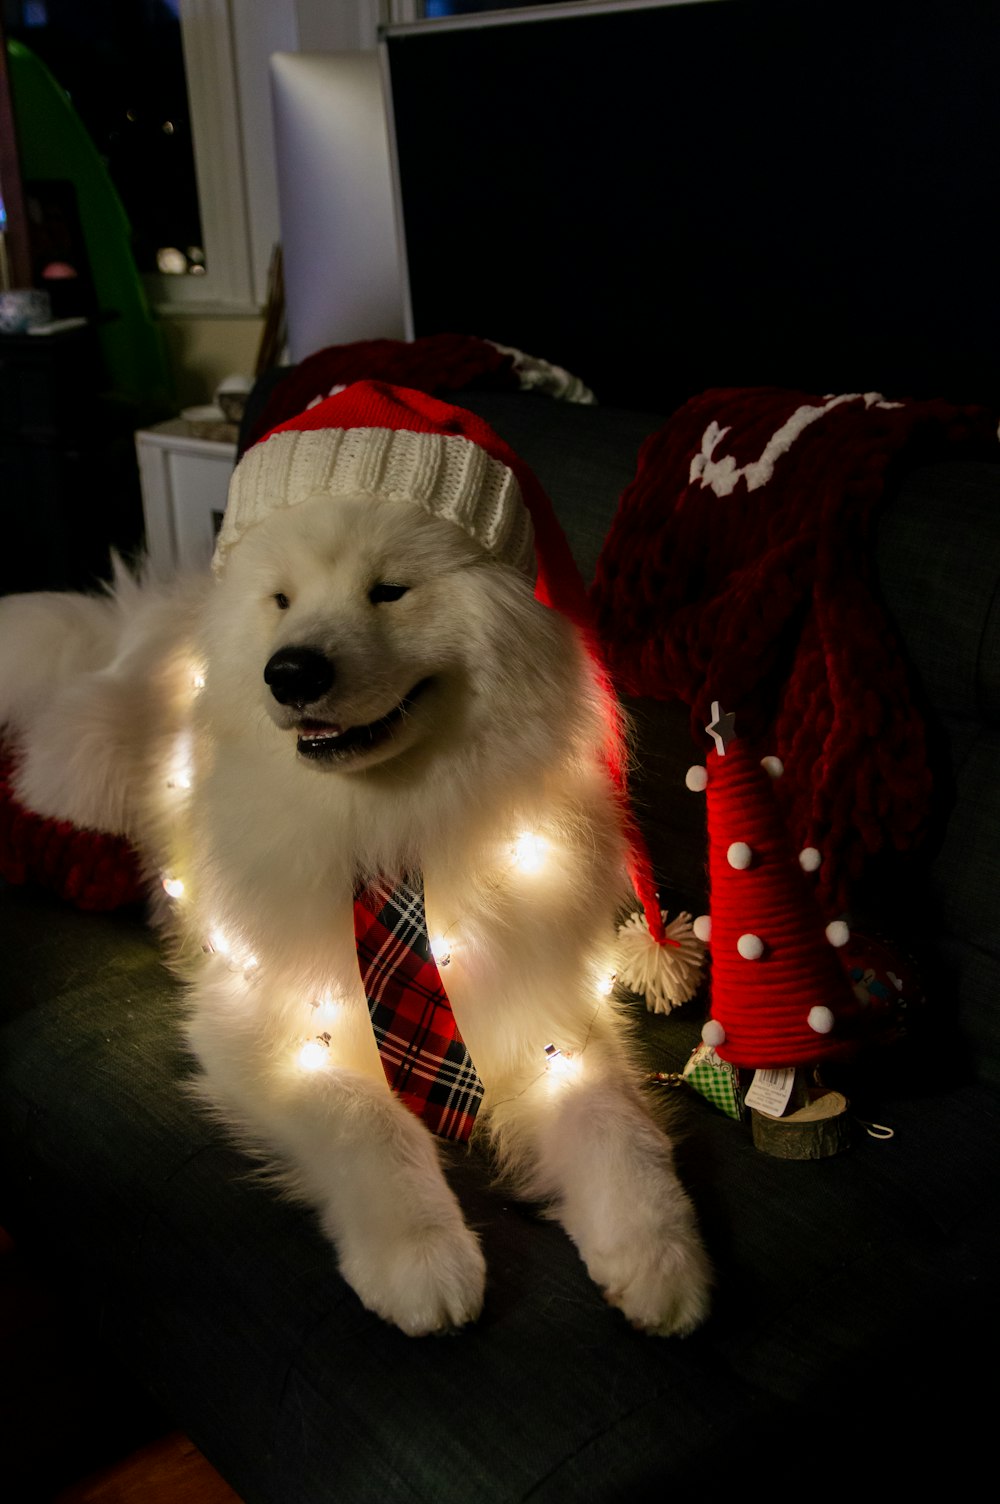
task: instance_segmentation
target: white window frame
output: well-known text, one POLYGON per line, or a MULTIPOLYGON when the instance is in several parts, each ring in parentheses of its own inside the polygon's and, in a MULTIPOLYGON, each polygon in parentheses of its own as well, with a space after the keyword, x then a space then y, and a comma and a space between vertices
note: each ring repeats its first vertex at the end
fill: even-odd
POLYGON ((180 16, 206 271, 204 275, 169 276, 152 272, 145 279, 150 298, 160 313, 207 315, 255 315, 259 310, 251 259, 245 165, 233 44, 231 0, 182 0, 180 16))
POLYGON ((397 7, 415 15, 417 0, 180 0, 180 17, 206 266, 204 275, 169 276, 151 273, 145 280, 151 301, 161 314, 198 317, 253 316, 260 312, 265 299, 271 251, 279 236, 276 178, 273 159, 268 58, 274 51, 374 49, 380 24, 396 18, 397 7))

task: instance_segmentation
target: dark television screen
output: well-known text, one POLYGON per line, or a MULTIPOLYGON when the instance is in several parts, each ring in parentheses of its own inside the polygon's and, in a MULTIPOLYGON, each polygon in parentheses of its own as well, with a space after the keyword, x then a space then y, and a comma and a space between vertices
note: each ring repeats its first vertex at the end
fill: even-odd
POLYGON ((981 399, 1000 397, 995 256, 1000 135, 1000 7, 992 0, 720 0, 645 9, 620 9, 465 29, 429 27, 389 35, 387 43, 415 334, 459 329, 525 348, 576 370, 604 400, 663 407, 709 385, 765 384, 981 399))

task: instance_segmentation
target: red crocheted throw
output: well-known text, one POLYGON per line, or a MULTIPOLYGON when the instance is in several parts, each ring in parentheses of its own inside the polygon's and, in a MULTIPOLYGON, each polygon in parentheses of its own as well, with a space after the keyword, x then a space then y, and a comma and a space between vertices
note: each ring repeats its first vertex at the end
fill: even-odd
POLYGON ((600 558, 592 594, 600 640, 618 687, 625 692, 689 704, 696 745, 703 748, 713 699, 736 713, 741 733, 783 759, 787 770, 778 790, 796 847, 821 846, 829 853, 820 877, 820 898, 832 912, 843 907, 868 855, 888 845, 905 850, 918 840, 926 819, 931 784, 923 725, 914 704, 908 672, 875 590, 868 535, 890 464, 996 445, 995 415, 938 401, 889 402, 875 394, 814 397, 778 389, 717 389, 691 400, 646 442, 600 558))

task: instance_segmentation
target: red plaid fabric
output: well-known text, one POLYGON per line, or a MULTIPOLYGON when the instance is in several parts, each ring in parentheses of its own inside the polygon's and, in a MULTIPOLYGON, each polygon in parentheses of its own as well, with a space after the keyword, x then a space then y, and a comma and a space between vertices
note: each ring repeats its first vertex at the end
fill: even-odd
POLYGON ((430 948, 421 883, 413 878, 391 889, 368 888, 355 900, 354 915, 358 960, 380 1056, 390 1086, 436 1135, 461 1142, 469 1138, 484 1091, 459 1031, 430 948))

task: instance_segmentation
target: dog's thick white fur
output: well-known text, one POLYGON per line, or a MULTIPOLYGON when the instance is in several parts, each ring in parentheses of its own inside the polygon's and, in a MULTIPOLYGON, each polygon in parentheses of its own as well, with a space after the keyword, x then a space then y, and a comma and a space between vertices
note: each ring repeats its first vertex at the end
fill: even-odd
POLYGON ((623 828, 604 757, 613 717, 586 651, 565 618, 536 602, 526 577, 491 560, 455 526, 392 500, 315 498, 268 516, 239 541, 220 576, 152 587, 122 576, 108 598, 45 594, 0 600, 0 717, 19 754, 18 796, 37 812, 129 836, 147 860, 158 916, 190 981, 187 1032, 206 1098, 242 1138, 267 1156, 316 1209, 346 1277, 366 1306, 413 1335, 472 1321, 484 1300, 484 1259, 441 1169, 436 1143, 421 1122, 389 1092, 374 1043, 354 949, 351 894, 357 879, 421 871, 430 931, 445 936, 451 959, 444 977, 457 1020, 487 1091, 480 1118, 521 1192, 549 1204, 607 1297, 639 1329, 686 1334, 706 1315, 710 1276, 691 1205, 674 1172, 670 1142, 646 1113, 629 1060, 626 1022, 600 985, 610 966, 624 879, 623 828), (279 650, 307 648, 333 665, 333 683, 307 707, 279 703, 262 676, 279 650), (329 1039, 305 1069, 302 1044, 322 1033, 329 1039), (524 833, 531 833, 529 871, 515 860, 524 833), (562 1053, 551 1071, 544 1048, 553 1043, 562 1053))

